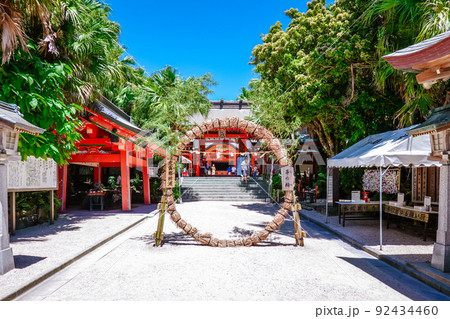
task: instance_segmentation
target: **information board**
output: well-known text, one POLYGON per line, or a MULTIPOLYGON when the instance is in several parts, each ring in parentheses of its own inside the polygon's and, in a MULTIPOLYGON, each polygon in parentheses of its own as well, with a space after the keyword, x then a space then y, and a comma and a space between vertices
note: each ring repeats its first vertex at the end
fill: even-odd
POLYGON ((25 161, 7 161, 7 179, 8 190, 40 190, 38 189, 46 190, 57 189, 57 165, 55 161, 51 159, 46 160, 41 158, 36 158, 31 156, 25 161))

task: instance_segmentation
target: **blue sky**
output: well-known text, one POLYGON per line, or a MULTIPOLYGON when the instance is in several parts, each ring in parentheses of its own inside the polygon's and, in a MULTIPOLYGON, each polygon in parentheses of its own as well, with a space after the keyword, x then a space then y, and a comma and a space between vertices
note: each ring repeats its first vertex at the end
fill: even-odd
POLYGON ((268 1, 230 0, 226 1, 204 0, 181 1, 175 0, 158 1, 150 0, 104 0, 112 9, 111 19, 119 23, 122 29, 120 41, 137 61, 150 74, 169 65, 175 66, 183 77, 200 76, 206 73, 211 73, 218 84, 212 89, 216 92, 210 96, 210 100, 235 100, 240 92, 240 88, 246 86, 250 80, 256 76, 252 71, 254 66, 248 65, 253 47, 262 42, 259 35, 268 33, 270 26, 280 21, 286 28, 290 20, 283 12, 294 7, 305 13, 307 1, 296 1, 282 0, 268 1))

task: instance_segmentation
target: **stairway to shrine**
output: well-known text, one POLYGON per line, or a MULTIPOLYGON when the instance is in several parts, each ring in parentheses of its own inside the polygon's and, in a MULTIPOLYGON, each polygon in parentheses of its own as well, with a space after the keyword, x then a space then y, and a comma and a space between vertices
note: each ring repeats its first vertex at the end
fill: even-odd
POLYGON ((264 201, 268 197, 267 193, 268 185, 266 181, 261 177, 255 178, 248 178, 248 183, 241 182, 241 177, 228 177, 184 177, 183 179, 181 191, 183 201, 264 201))

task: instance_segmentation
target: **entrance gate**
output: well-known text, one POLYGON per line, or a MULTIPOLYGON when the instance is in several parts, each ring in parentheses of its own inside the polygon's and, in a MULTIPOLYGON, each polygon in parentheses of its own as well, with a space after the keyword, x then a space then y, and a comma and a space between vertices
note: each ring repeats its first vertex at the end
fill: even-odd
MULTIPOLYGON (((285 191, 284 201, 272 220, 263 229, 248 236, 238 239, 229 239, 221 240, 212 236, 210 233, 199 233, 197 229, 185 221, 177 211, 172 189, 174 183, 167 180, 168 175, 169 165, 165 165, 163 173, 161 177, 162 181, 161 186, 164 193, 161 204, 161 211, 158 229, 156 236, 156 245, 162 241, 162 229, 164 214, 167 212, 172 220, 181 229, 189 235, 195 240, 205 245, 216 247, 225 247, 248 246, 256 245, 266 238, 283 224, 289 211, 296 212, 298 208, 292 190, 285 191)), ((177 153, 169 161, 173 163, 177 162, 180 154, 193 139, 201 138, 210 131, 227 128, 237 128, 246 132, 255 139, 259 140, 263 140, 274 153, 278 161, 281 168, 291 165, 286 151, 278 139, 273 136, 272 133, 265 128, 252 122, 234 117, 210 120, 197 126, 185 133, 177 147, 177 153)), ((300 225, 299 221, 294 213, 294 220, 296 228, 296 239, 299 235, 298 242, 303 242, 303 231, 297 229, 297 224, 300 225)), ((167 164, 169 159, 165 159, 167 164)))

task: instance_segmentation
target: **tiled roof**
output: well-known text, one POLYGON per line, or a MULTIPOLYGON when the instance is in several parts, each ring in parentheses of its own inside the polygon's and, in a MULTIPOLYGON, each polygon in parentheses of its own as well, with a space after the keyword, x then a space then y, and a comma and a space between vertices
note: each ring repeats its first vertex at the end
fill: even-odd
POLYGON ((139 133, 143 130, 134 125, 133 121, 130 116, 104 97, 100 97, 94 107, 94 110, 99 114, 103 116, 113 122, 135 133, 139 133))
POLYGON ((23 119, 23 115, 19 112, 19 108, 16 104, 11 104, 0 101, 0 123, 4 123, 12 129, 17 131, 21 133, 25 133, 33 135, 37 135, 45 132, 45 129, 36 126, 23 119))
POLYGON ((209 112, 207 116, 205 117, 198 113, 191 117, 190 122, 192 124, 200 124, 208 120, 217 118, 230 117, 234 116, 243 119, 251 115, 250 108, 248 102, 240 100, 234 101, 227 101, 222 100, 218 101, 211 101, 211 107, 209 112))
POLYGON ((450 105, 446 105, 441 107, 433 109, 432 112, 426 121, 410 130, 406 132, 414 136, 430 133, 441 128, 450 126, 450 105))
POLYGON ((450 54, 450 31, 448 31, 431 38, 405 48, 384 56, 382 57, 395 68, 401 70, 410 71, 414 71, 411 67, 422 64, 450 54))

